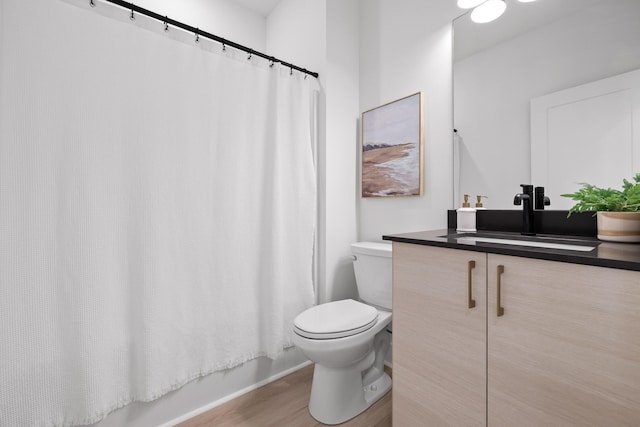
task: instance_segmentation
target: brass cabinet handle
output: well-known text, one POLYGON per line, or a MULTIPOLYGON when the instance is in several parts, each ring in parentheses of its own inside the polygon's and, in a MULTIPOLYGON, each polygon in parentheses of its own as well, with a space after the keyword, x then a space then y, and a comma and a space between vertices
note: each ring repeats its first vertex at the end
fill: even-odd
POLYGON ((476 261, 472 260, 468 262, 468 308, 473 308, 476 306, 476 302, 472 297, 472 271, 475 267, 475 262, 476 261))
POLYGON ((499 317, 504 315, 504 309, 501 305, 501 277, 504 272, 504 266, 502 265, 498 265, 497 268, 497 316, 499 317))

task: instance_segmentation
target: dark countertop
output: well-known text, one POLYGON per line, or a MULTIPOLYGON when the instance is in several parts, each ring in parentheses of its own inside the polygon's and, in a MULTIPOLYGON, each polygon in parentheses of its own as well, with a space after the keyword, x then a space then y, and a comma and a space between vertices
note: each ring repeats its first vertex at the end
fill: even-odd
MULTIPOLYGON (((456 238, 448 236, 457 234, 455 229, 442 229, 436 230, 390 235, 384 235, 382 240, 481 252, 517 256, 522 257, 604 267, 628 270, 640 271, 640 244, 634 243, 617 243, 601 241, 594 237, 549 235, 538 235, 535 239, 544 239, 550 242, 567 243, 579 245, 591 245, 597 247, 591 251, 587 252, 571 250, 531 247, 497 243, 460 241, 456 238)), ((515 240, 527 240, 528 238, 519 233, 509 232, 500 232, 478 231, 476 235, 498 236, 515 240)), ((464 233, 469 235, 475 233, 464 233)))

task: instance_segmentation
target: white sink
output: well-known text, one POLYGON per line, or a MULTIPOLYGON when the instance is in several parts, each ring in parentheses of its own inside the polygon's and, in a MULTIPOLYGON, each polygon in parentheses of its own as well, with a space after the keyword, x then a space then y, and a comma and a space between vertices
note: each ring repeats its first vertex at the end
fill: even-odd
POLYGON ((456 237, 457 241, 462 243, 466 242, 473 243, 477 242, 486 243, 491 243, 512 245, 543 248, 588 252, 594 250, 596 246, 584 245, 578 245, 567 243, 558 243, 542 241, 522 240, 518 240, 506 238, 489 237, 466 235, 456 237))

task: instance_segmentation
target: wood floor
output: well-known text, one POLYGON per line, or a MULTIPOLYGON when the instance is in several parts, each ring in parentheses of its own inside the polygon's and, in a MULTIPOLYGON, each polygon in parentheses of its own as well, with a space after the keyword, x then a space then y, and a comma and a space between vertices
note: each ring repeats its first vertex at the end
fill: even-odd
MULTIPOLYGON (((301 427, 324 426, 311 417, 308 411, 308 403, 313 372, 313 364, 296 372, 244 395, 178 425, 178 427, 259 427, 267 426, 288 427, 301 427)), ((392 426, 391 415, 391 391, 366 411, 353 419, 339 425, 343 427, 388 427, 392 426)), ((385 366, 387 373, 391 376, 391 370, 385 366)))

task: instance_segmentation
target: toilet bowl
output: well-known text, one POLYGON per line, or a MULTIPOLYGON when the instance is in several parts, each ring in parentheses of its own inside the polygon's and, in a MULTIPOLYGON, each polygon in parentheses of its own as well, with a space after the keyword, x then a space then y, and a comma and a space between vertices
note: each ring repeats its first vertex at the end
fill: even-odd
POLYGON ((315 364, 309 407, 310 414, 317 420, 325 424, 340 424, 360 414, 387 393, 391 388, 391 379, 384 371, 384 362, 391 340, 387 327, 391 321, 391 244, 363 242, 352 245, 357 285, 362 302, 349 299, 321 304, 311 308, 298 315, 294 321, 293 343, 315 364))

